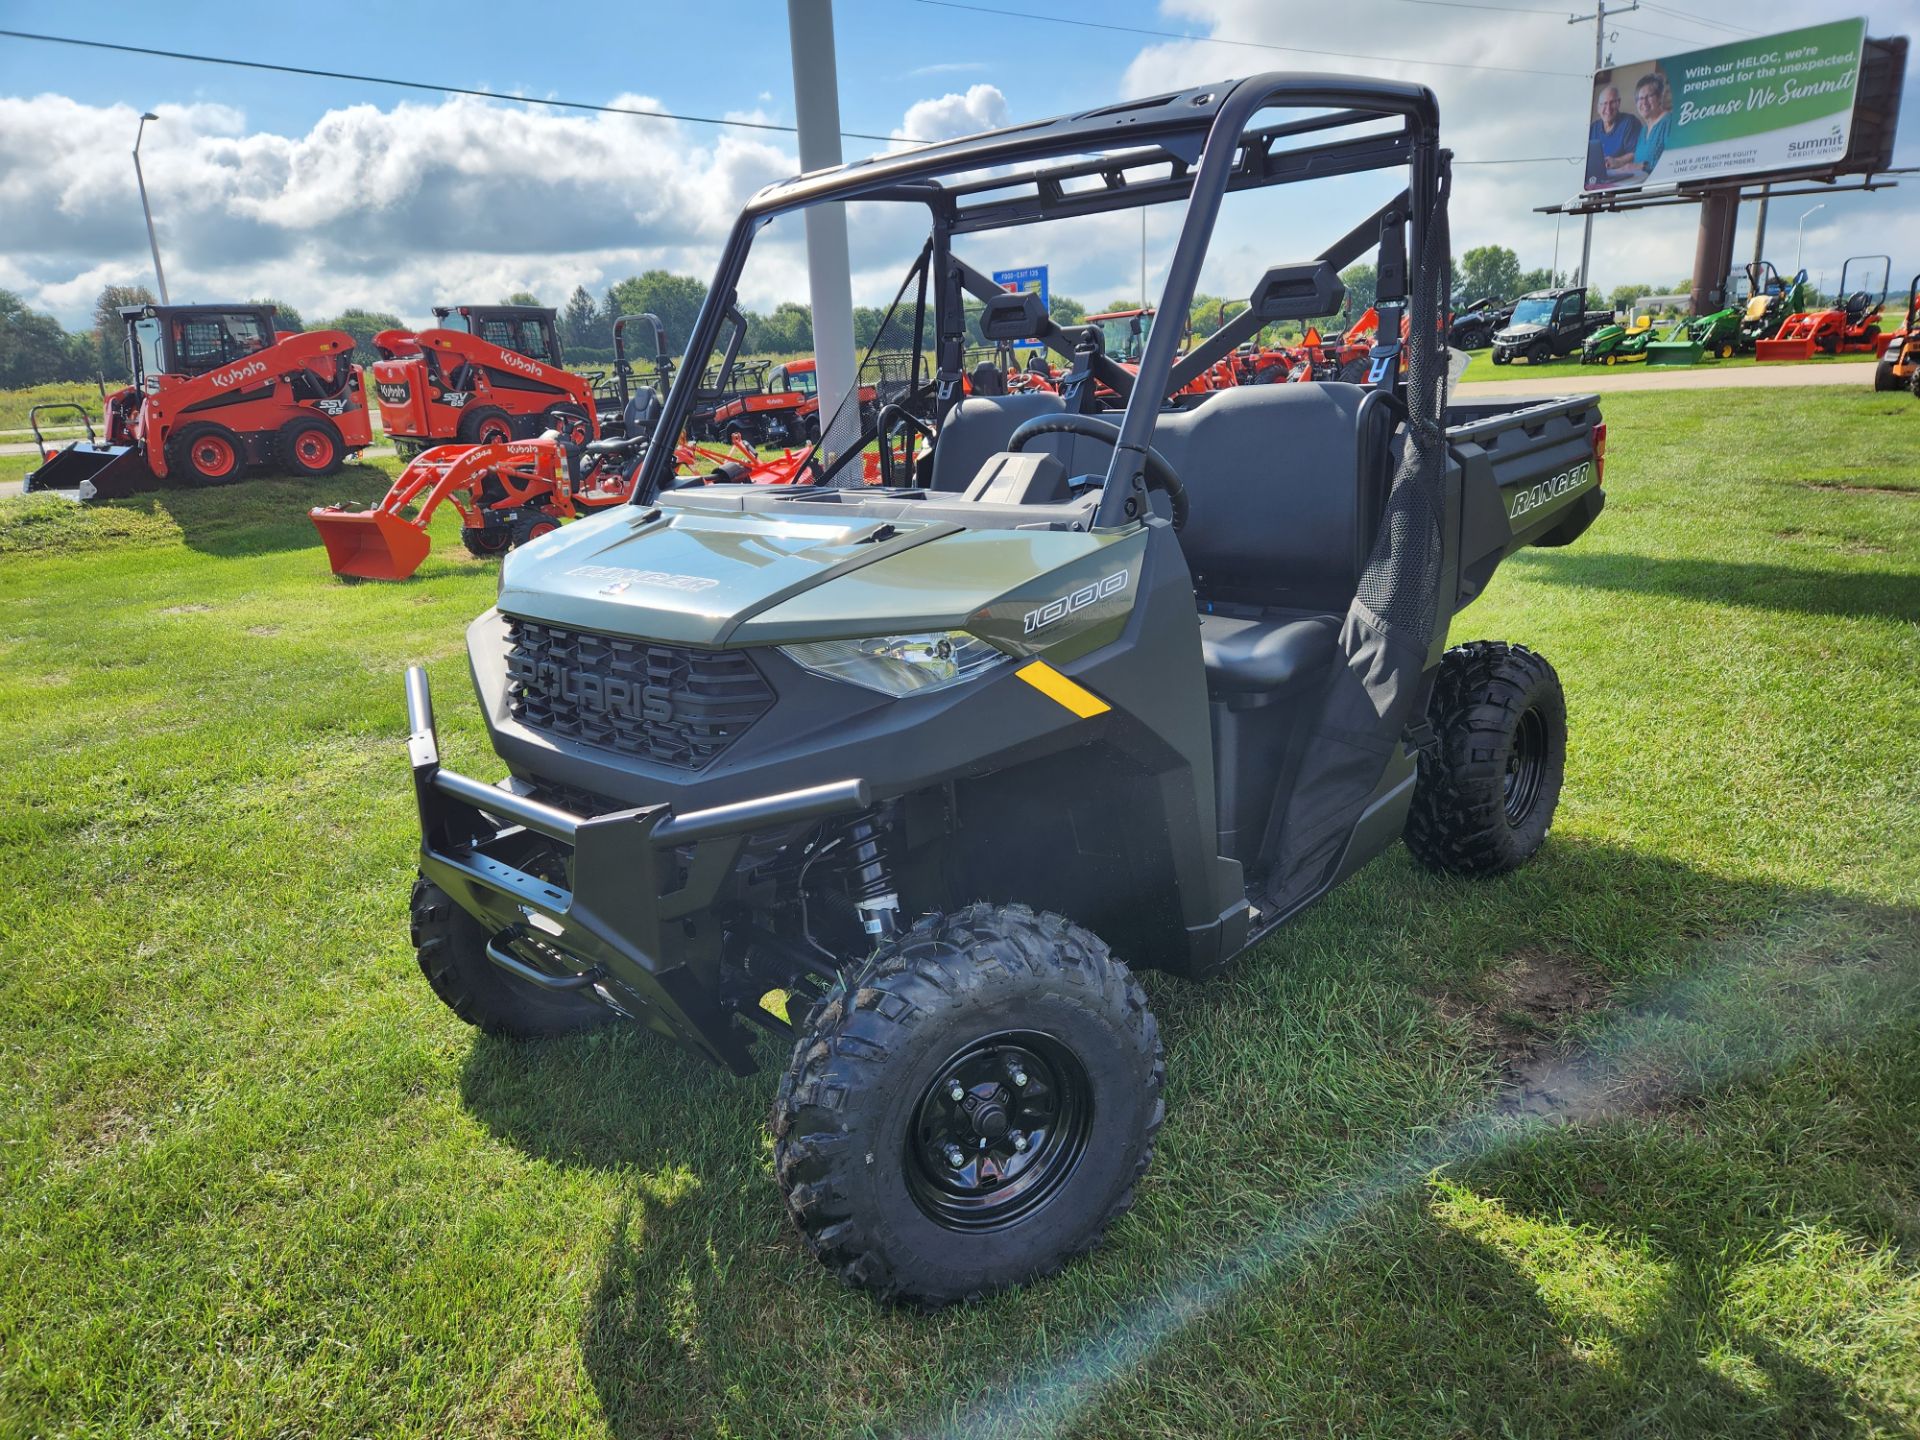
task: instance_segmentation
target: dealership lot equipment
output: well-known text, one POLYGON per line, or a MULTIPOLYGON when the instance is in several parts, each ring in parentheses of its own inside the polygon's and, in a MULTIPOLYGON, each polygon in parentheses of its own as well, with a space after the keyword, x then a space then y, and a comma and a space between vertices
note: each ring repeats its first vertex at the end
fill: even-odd
POLYGON ((1876 350, 1880 323, 1890 279, 1890 258, 1882 255, 1850 257, 1843 266, 1837 305, 1824 311, 1794 313, 1783 323, 1776 338, 1759 341, 1754 348, 1757 360, 1763 362, 1811 359, 1815 354, 1864 353, 1876 350))
POLYGON ((1803 267, 1790 281, 1782 278, 1769 261, 1750 262, 1745 269, 1747 292, 1742 301, 1743 312, 1736 344, 1737 354, 1752 354, 1760 341, 1773 339, 1789 318, 1804 308, 1808 292, 1807 273, 1803 267))
POLYGON ((577 442, 599 438, 598 409, 590 382, 565 370, 554 310, 546 307, 457 305, 434 307, 441 326, 417 332, 384 331, 373 339, 382 358, 373 365, 373 383, 385 433, 403 455, 448 442, 496 444, 539 436, 560 416, 577 442))
POLYGON ((1400 839, 1436 871, 1490 876, 1523 864, 1543 843, 1562 784, 1567 722, 1560 684, 1544 658, 1498 641, 1446 646, 1449 624, 1519 547, 1574 542, 1600 512, 1604 431, 1595 397, 1445 405, 1442 382, 1449 167, 1430 90, 1401 82, 1272 73, 904 152, 771 185, 750 202, 731 235, 659 426, 678 435, 761 226, 805 207, 862 201, 924 207, 930 231, 881 328, 903 314, 928 367, 935 422, 890 403, 810 486, 674 485, 668 448, 648 449, 631 500, 508 555, 497 603, 467 630, 483 721, 511 776, 493 785, 442 766, 424 670, 407 674, 408 746, 422 830, 411 930, 424 978, 461 1019, 503 1035, 553 1034, 623 1016, 744 1073, 758 1028, 791 1044, 772 1115, 774 1172, 805 1245, 845 1281, 894 1299, 935 1306, 1034 1280, 1093 1247, 1130 1202, 1161 1126, 1166 1055, 1130 963, 1206 978, 1400 839), (1183 213, 1158 310, 1188 314, 1223 196, 1318 175, 1404 169, 1407 187, 1312 258, 1249 276, 1249 306, 1181 358, 1174 326, 1154 330, 1134 371, 1106 353, 1100 328, 1055 323, 1035 295, 1005 292, 957 253, 983 231, 1157 204, 1183 213), (1376 384, 1249 385, 1181 393, 1264 327, 1338 312, 1342 269, 1371 254, 1380 276, 1376 384), (989 343, 1044 344, 1068 364, 1055 393, 963 395, 969 295, 989 343), (887 484, 837 484, 875 443, 887 484))
POLYGON ((272 466, 302 477, 330 475, 372 438, 360 369, 352 363, 354 339, 343 331, 275 332, 271 305, 142 305, 121 308, 133 383, 105 399, 105 444, 96 443, 89 424, 87 440, 67 445, 25 478, 28 492, 72 492, 78 499, 117 498, 151 488, 169 478, 210 486, 240 480, 249 467, 272 466))
POLYGON ((1920 274, 1911 281, 1901 329, 1885 337, 1875 368, 1873 387, 1877 392, 1909 389, 1920 397, 1920 274))
POLYGON ((1645 354, 1648 366, 1693 365, 1708 357, 1726 359, 1735 354, 1741 320, 1741 310, 1730 307, 1687 320, 1678 325, 1663 339, 1645 344, 1645 354))
POLYGON ((1516 301, 1508 324, 1494 335, 1491 359, 1498 366, 1522 357, 1532 364, 1541 364, 1581 348, 1587 338, 1616 319, 1612 310, 1587 310, 1585 287, 1532 292, 1516 301))
POLYGON ((1605 326, 1591 334, 1582 344, 1581 363, 1612 365, 1645 358, 1646 348, 1653 336, 1653 320, 1650 313, 1640 313, 1632 317, 1628 323, 1616 323, 1605 326))
POLYGON ((1452 349, 1471 351, 1490 348, 1494 335, 1510 323, 1514 303, 1489 295, 1476 300, 1456 312, 1449 326, 1448 343, 1452 349))

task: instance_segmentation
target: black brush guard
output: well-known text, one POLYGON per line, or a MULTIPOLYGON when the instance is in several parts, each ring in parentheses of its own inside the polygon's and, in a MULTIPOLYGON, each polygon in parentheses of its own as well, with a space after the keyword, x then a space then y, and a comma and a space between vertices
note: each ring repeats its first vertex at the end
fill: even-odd
POLYGON ((721 928, 712 907, 746 839, 755 832, 867 808, 871 800, 864 780, 848 780, 676 815, 664 804, 587 817, 441 767, 430 694, 424 669, 407 670, 408 747, 422 831, 421 872, 487 929, 492 962, 525 982, 547 989, 580 991, 743 1075, 755 1069, 734 1012, 715 990, 721 928), (551 858, 570 853, 569 887, 526 868, 551 858))
POLYGON ((44 462, 24 478, 23 493, 71 493, 80 500, 123 498, 154 486, 155 480, 137 447, 98 444, 88 411, 78 404, 60 402, 33 406, 28 413, 37 449, 44 462), (72 442, 49 457, 40 425, 41 413, 72 411, 79 415, 86 431, 87 440, 72 442))

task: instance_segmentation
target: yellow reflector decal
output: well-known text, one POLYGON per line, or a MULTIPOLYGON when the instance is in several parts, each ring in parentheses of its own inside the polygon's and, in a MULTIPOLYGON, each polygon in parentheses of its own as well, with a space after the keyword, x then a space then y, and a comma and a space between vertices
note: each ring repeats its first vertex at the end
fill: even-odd
POLYGON ((788 1009, 790 997, 787 991, 780 989, 773 989, 762 995, 757 1002, 760 1009, 782 1021, 791 1023, 788 1009))
POLYGON ((1016 672, 1017 676, 1080 718, 1090 718, 1108 711, 1111 707, 1096 695, 1043 662, 1033 661, 1016 672))

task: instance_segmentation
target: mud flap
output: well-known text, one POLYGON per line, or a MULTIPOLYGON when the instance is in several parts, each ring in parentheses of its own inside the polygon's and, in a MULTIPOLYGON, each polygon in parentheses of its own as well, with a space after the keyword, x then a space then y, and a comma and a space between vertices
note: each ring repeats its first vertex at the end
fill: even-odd
POLYGON ((23 493, 62 493, 82 501, 123 498, 156 487, 158 482, 145 463, 137 447, 103 445, 82 441, 66 446, 25 477, 23 493))
POLYGON ((402 580, 412 575, 431 551, 431 540, 423 527, 386 511, 347 511, 329 507, 316 507, 309 512, 327 552, 331 569, 336 575, 375 580, 402 580))

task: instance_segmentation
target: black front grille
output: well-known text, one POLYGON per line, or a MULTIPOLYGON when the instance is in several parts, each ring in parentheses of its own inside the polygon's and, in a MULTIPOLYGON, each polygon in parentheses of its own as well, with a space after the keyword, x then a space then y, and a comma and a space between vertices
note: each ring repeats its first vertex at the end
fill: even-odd
POLYGON ((743 651, 713 652, 563 629, 508 617, 510 713, 519 721, 551 735, 683 769, 700 769, 726 750, 746 728, 773 704, 774 695, 743 651))

